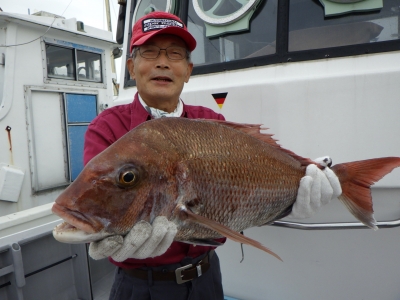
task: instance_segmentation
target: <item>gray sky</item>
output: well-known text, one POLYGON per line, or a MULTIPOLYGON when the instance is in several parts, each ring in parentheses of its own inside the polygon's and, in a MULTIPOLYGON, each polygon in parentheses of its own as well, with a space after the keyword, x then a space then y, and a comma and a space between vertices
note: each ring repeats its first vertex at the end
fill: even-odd
MULTIPOLYGON (((107 30, 105 4, 105 0, 28 0, 8 0, 0 2, 0 6, 4 12, 13 13, 28 14, 28 8, 31 14, 38 11, 44 11, 58 15, 61 15, 67 19, 70 18, 75 18, 87 25, 102 29, 107 30)), ((115 41, 116 24, 119 7, 117 0, 109 0, 110 4, 110 13, 112 22, 113 38, 115 41)), ((116 60, 117 77, 119 82, 120 68, 120 59, 116 60)))

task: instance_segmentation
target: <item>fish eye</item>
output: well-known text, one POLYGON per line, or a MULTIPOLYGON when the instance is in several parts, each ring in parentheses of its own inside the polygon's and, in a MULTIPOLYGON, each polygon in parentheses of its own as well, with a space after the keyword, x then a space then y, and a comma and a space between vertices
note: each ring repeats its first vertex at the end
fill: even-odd
POLYGON ((129 183, 133 182, 135 178, 135 174, 131 171, 128 171, 122 174, 121 175, 121 181, 124 183, 129 183))
POLYGON ((118 184, 123 187, 130 187, 136 184, 138 180, 138 173, 136 169, 124 169, 120 171, 118 177, 118 184))

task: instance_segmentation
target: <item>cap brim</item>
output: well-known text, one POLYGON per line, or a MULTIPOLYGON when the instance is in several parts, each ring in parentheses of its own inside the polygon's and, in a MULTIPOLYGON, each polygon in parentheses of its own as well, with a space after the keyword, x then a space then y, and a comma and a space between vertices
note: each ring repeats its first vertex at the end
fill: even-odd
POLYGON ((196 47, 196 41, 192 35, 187 31, 181 28, 177 27, 168 27, 163 29, 154 31, 155 32, 146 35, 139 39, 133 44, 130 46, 138 46, 142 45, 148 40, 154 36, 156 35, 163 34, 170 34, 175 35, 181 38, 185 42, 187 46, 189 51, 193 51, 196 47))

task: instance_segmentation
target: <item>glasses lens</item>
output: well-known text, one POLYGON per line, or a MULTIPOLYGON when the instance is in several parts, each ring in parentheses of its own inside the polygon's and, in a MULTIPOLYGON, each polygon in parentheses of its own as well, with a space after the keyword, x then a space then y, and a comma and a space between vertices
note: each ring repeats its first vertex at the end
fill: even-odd
POLYGON ((145 58, 149 58, 151 59, 153 58, 157 58, 159 54, 160 48, 156 47, 158 46, 147 45, 143 45, 142 47, 141 45, 139 52, 140 50, 140 55, 145 58))
POLYGON ((169 47, 166 49, 168 57, 172 60, 181 60, 185 58, 186 56, 186 51, 184 48, 180 47, 169 47))

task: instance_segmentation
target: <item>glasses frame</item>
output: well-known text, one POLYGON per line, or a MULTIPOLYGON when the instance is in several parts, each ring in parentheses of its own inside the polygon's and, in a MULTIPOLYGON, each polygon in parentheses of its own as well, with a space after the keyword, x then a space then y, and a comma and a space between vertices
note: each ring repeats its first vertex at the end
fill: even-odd
POLYGON ((190 52, 186 49, 182 47, 176 46, 170 46, 166 48, 161 48, 157 46, 153 45, 143 45, 145 46, 149 46, 154 47, 159 49, 156 57, 151 58, 143 56, 142 51, 141 51, 143 46, 138 46, 132 53, 132 57, 134 57, 135 53, 138 52, 142 58, 149 59, 156 59, 160 56, 161 52, 161 50, 164 50, 166 54, 166 55, 169 60, 178 61, 182 60, 187 59, 190 57, 190 52), (171 58, 168 54, 168 49, 171 48, 180 48, 184 50, 185 51, 185 55, 180 59, 171 58))

